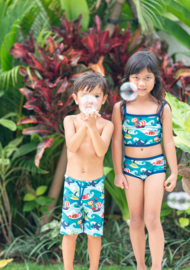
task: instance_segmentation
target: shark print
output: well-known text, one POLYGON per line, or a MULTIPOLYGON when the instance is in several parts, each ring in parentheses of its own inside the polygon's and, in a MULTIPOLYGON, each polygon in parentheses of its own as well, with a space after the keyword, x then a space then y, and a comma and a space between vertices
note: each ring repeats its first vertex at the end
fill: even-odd
POLYGON ((68 235, 73 234, 78 234, 84 232, 91 235, 96 236, 100 236, 103 234, 104 212, 104 176, 99 179, 91 181, 84 181, 76 180, 65 175, 64 191, 62 212, 60 233, 68 235))

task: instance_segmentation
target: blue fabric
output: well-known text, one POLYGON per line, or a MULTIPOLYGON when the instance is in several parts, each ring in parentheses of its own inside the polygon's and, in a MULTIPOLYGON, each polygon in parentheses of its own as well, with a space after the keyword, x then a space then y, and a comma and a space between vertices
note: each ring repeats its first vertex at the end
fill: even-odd
POLYGON ((162 125, 160 117, 161 112, 163 108, 166 103, 163 103, 158 113, 158 114, 141 115, 131 114, 127 113, 126 105, 124 108, 124 115, 125 119, 122 124, 122 130, 123 134, 124 142, 126 146, 137 147, 146 147, 154 145, 159 144, 162 138, 162 125))
POLYGON ((123 173, 127 175, 128 175, 144 180, 149 176, 153 174, 161 173, 166 172, 166 167, 165 169, 166 164, 165 159, 163 154, 161 154, 159 155, 147 158, 134 158, 126 156, 124 158, 124 164, 123 173))
POLYGON ((104 212, 104 176, 96 180, 90 181, 84 181, 76 180, 72 178, 65 175, 63 202, 61 225, 60 233, 68 235, 77 234, 84 232, 90 235, 96 236, 100 236, 103 234, 104 212))

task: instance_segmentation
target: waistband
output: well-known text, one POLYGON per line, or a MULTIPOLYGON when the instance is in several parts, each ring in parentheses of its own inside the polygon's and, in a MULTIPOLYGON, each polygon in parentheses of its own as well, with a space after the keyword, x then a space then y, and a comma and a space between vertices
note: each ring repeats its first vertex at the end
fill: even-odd
POLYGON ((142 158, 138 158, 130 157, 125 155, 124 158, 129 159, 142 160, 149 160, 161 157, 164 157, 165 158, 163 154, 159 154, 161 155, 151 156, 153 157, 142 158))
POLYGON ((102 177, 101 177, 97 179, 89 181, 79 180, 73 178, 65 174, 65 178, 69 178, 71 180, 75 182, 84 183, 90 184, 92 182, 98 182, 102 180, 104 180, 105 176, 104 174, 102 177))

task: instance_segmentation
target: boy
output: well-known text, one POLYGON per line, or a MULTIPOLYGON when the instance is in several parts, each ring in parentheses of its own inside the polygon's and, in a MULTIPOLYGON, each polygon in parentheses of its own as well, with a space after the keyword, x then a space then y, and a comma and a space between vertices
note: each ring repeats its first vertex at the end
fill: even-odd
MULTIPOLYGON (((61 224, 61 229, 60 233, 64 235, 62 245, 63 258, 65 270, 73 270, 73 263, 76 239, 79 233, 85 232, 88 236, 88 248, 90 263, 90 270, 98 270, 99 260, 101 248, 101 236, 103 233, 104 209, 104 183, 103 160, 106 152, 107 152, 113 131, 113 126, 112 122, 104 119, 98 114, 102 104, 104 104, 107 98, 107 94, 108 90, 106 80, 99 74, 88 72, 78 76, 74 84, 74 92, 73 97, 77 105, 81 108, 82 96, 91 94, 96 100, 96 105, 97 111, 89 115, 82 113, 75 115, 70 115, 64 118, 65 137, 67 148, 67 156, 68 160, 65 178, 63 204, 61 224)), ((89 100, 89 108, 92 105, 89 100)))

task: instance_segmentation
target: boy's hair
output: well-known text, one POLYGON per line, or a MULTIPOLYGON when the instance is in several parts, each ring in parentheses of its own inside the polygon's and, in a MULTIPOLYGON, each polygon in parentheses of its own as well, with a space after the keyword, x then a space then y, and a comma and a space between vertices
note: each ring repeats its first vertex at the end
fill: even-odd
POLYGON ((99 86, 102 90, 104 95, 106 95, 108 92, 108 87, 107 82, 105 78, 99 74, 91 72, 85 72, 77 77, 74 83, 74 92, 77 96, 78 91, 83 90, 86 88, 86 90, 90 92, 97 86, 99 86))

